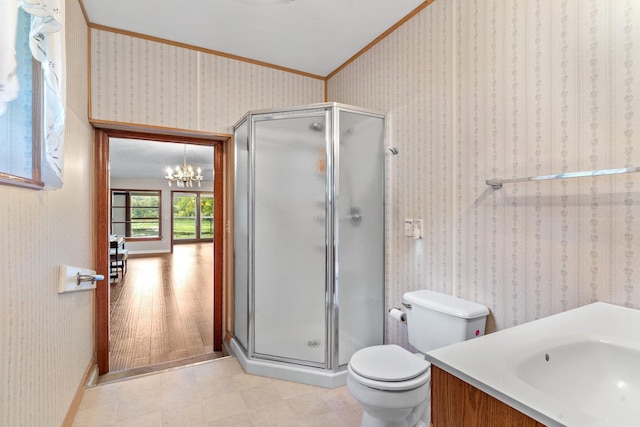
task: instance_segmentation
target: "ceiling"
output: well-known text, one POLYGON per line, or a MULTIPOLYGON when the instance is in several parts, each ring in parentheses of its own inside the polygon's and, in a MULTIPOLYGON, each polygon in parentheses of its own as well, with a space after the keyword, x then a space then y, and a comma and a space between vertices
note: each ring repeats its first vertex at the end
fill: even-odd
POLYGON ((324 77, 328 75, 425 1, 423 0, 189 0, 185 1, 167 0, 82 0, 90 23, 191 45, 324 77))
MULTIPOLYGON (((172 168, 183 163, 185 144, 172 143, 114 138, 110 138, 109 142, 110 150, 110 178, 147 179, 163 179, 167 166, 172 168)), ((186 144, 186 160, 196 168, 201 167, 205 182, 213 182, 213 146, 207 146, 186 144)))

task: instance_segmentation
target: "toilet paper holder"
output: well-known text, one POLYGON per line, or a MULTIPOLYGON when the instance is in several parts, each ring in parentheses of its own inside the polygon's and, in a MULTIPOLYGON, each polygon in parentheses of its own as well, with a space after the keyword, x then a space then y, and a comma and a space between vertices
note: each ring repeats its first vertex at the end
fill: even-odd
POLYGON ((394 306, 388 310, 389 315, 393 318, 401 322, 406 323, 406 315, 401 309, 399 306, 394 306))

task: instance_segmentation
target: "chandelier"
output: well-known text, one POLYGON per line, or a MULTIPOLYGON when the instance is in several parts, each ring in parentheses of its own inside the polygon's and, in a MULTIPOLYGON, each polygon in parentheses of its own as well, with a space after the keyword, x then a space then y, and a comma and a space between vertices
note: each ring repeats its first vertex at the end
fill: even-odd
POLYGON ((193 187, 193 183, 196 182, 199 188, 201 185, 201 181, 203 180, 202 171, 199 166, 196 170, 191 164, 187 164, 186 159, 186 143, 184 147, 183 166, 177 165, 174 170, 167 166, 165 179, 167 179, 169 187, 171 187, 174 181, 179 188, 186 187, 193 187))

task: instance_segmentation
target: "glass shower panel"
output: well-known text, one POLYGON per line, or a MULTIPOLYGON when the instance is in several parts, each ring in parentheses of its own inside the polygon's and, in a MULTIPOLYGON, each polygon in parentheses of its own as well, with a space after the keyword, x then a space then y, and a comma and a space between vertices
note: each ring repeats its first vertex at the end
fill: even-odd
POLYGON ((265 120, 257 120, 254 126, 255 140, 254 243, 255 353, 276 358, 291 359, 323 365, 326 358, 326 308, 325 304, 326 272, 326 216, 325 211, 327 154, 326 113, 322 111, 311 116, 272 116, 265 120))
POLYGON ((340 141, 338 167, 338 208, 337 214, 339 240, 338 253, 338 282, 337 289, 339 304, 339 366, 346 365, 355 351, 368 346, 382 344, 384 318, 384 155, 383 150, 384 120, 379 117, 340 111, 339 116, 340 141))
POLYGON ((249 305, 248 296, 248 271, 249 267, 248 258, 248 198, 249 190, 248 186, 249 170, 248 135, 248 122, 246 119, 236 130, 234 136, 235 145, 234 150, 235 171, 234 184, 234 281, 234 335, 244 349, 248 350, 248 309, 249 305))

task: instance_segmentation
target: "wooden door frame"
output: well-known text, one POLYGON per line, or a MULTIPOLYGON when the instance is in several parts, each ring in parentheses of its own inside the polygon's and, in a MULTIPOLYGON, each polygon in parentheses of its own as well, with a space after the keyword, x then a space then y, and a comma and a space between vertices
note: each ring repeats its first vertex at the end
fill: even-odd
MULTIPOLYGON (((225 255, 224 250, 224 202, 229 203, 224 197, 225 180, 224 159, 225 147, 232 139, 232 135, 185 131, 173 129, 95 121, 90 121, 94 128, 94 159, 95 235, 94 263, 97 273, 109 278, 109 206, 110 202, 109 167, 109 138, 137 139, 160 142, 183 143, 212 146, 214 150, 213 158, 214 172, 214 196, 216 200, 214 208, 214 287, 213 351, 221 351, 223 338, 223 268, 225 255)), ((96 356, 99 376, 109 372, 109 324, 110 320, 109 295, 109 282, 105 281, 106 286, 98 286, 95 295, 96 356)))

